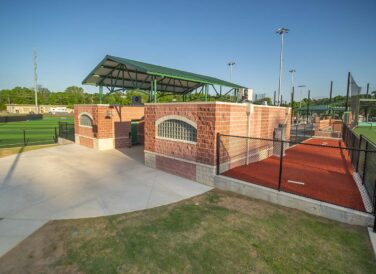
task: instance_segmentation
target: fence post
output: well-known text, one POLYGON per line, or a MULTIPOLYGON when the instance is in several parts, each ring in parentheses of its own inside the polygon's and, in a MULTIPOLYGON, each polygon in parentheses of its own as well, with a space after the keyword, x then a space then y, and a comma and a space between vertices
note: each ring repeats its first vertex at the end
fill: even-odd
POLYGON ((376 234, 376 181, 375 179, 374 186, 374 201, 373 206, 374 204, 373 210, 374 208, 374 214, 375 218, 374 221, 373 232, 375 232, 376 234))
POLYGON ((295 131, 295 141, 297 144, 298 140, 298 125, 295 125, 296 130, 295 131))
POLYGON ((344 125, 342 122, 341 135, 343 141, 344 139, 344 125))
POLYGON ((23 134, 24 146, 26 146, 26 133, 24 128, 23 130, 23 134))
POLYGON ((221 173, 219 172, 220 166, 220 134, 218 131, 217 135, 216 150, 216 174, 218 175, 221 173))
POLYGON ((304 127, 303 131, 304 129, 303 133, 303 137, 305 140, 306 129, 306 125, 304 123, 304 127))
POLYGON ((360 148, 361 150, 362 137, 363 135, 361 134, 359 139, 358 154, 356 168, 356 172, 358 172, 359 166, 360 155, 361 153, 360 148))
POLYGON ((281 139, 280 143, 281 141, 280 156, 280 162, 279 175, 278 190, 279 192, 281 188, 282 176, 283 159, 283 151, 284 147, 284 143, 281 139))
POLYGON ((352 137, 351 152, 351 162, 353 162, 354 152, 355 140, 356 138, 354 134, 352 132, 352 137))
POLYGON ((57 127, 54 128, 55 134, 55 143, 57 143, 58 139, 57 131, 57 127))
POLYGON ((367 157, 368 153, 367 154, 368 150, 368 140, 366 140, 365 152, 365 156, 363 170, 362 184, 364 185, 365 181, 366 173, 367 157))

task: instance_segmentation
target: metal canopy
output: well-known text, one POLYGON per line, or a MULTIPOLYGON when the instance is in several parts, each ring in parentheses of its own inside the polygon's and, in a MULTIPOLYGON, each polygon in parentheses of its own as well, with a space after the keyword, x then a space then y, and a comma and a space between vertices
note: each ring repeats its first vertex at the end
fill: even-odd
POLYGON ((243 87, 239 85, 215 78, 160 66, 122 58, 106 55, 105 57, 83 81, 82 84, 86 84, 98 86, 105 86, 111 92, 130 89, 150 90, 152 94, 157 92, 166 92, 177 93, 185 95, 201 87, 205 87, 217 85, 230 88, 236 90, 243 87))

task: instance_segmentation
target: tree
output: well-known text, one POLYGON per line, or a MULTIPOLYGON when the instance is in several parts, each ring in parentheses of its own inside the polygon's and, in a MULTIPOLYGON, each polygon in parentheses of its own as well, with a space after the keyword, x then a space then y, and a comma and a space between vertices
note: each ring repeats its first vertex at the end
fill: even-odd
POLYGON ((255 101, 254 104, 262 105, 265 104, 266 101, 268 105, 272 105, 272 99, 269 97, 264 97, 266 98, 262 98, 255 101))

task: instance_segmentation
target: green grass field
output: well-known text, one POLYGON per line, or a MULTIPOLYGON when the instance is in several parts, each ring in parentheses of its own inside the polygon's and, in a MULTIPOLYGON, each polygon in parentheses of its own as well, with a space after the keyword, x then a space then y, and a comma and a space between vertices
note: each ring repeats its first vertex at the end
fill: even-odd
POLYGON ((174 204, 132 213, 103 217, 72 220, 53 221, 44 226, 0 259, 0 269, 5 273, 190 273, 375 273, 376 264, 366 228, 348 225, 313 216, 299 211, 278 206, 240 196, 235 194, 215 190, 200 196, 174 204))
POLYGON ((55 130, 58 126, 58 121, 67 122, 73 122, 74 117, 45 117, 41 120, 35 120, 16 122, 0 123, 0 148, 9 147, 16 147, 24 145, 24 131, 25 133, 25 140, 28 145, 44 144, 53 143, 55 136, 55 130))
POLYGON ((358 135, 364 135, 366 137, 375 144, 376 144, 376 127, 374 126, 372 127, 357 127, 352 130, 358 135))

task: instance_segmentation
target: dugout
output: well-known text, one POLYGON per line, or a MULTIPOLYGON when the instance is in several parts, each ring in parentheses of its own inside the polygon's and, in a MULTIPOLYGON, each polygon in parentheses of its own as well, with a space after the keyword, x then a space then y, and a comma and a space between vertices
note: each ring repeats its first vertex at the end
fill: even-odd
POLYGON ((75 106, 76 142, 99 149, 106 149, 126 146, 132 143, 132 121, 138 120, 143 126, 145 164, 150 167, 159 169, 206 184, 212 184, 216 166, 215 159, 217 143, 217 133, 268 138, 273 138, 274 129, 281 124, 285 125, 287 139, 290 131, 291 109, 283 107, 254 105, 249 102, 245 102, 242 97, 246 88, 240 85, 212 77, 132 60, 107 55, 89 74, 82 83, 98 86, 101 93, 105 88, 110 92, 133 90, 138 90, 148 95, 148 102, 141 106, 81 105, 75 106), (161 102, 163 97, 169 94, 173 94, 180 98, 181 102, 161 102), (85 122, 81 123, 81 115, 88 115, 92 122, 91 127, 85 127, 85 122), (120 122, 130 126, 123 127, 115 125, 120 122))

